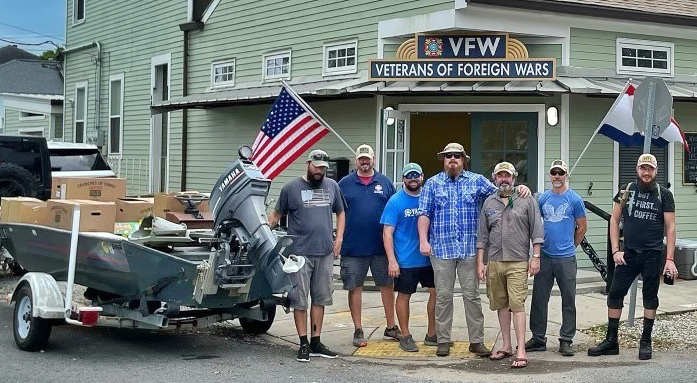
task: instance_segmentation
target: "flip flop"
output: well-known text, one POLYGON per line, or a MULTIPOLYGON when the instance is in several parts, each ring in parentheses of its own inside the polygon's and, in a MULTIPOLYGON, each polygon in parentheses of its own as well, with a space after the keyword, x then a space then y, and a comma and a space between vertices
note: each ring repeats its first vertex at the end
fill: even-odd
POLYGON ((501 360, 505 358, 509 357, 512 355, 511 352, 500 350, 498 350, 490 355, 489 359, 492 360, 501 360))
POLYGON ((523 368, 527 367, 528 363, 528 360, 525 358, 515 358, 513 363, 511 366, 512 369, 516 369, 523 368), (525 362, 525 363, 521 365, 517 365, 518 362, 525 362))

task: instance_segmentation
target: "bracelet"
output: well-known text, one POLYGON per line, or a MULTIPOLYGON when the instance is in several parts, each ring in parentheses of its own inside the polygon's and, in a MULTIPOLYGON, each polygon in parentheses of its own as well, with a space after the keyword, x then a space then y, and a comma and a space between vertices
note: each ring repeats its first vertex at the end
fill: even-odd
POLYGON ((674 262, 674 259, 672 258, 666 258, 666 261, 670 261, 674 262))
POLYGON ((620 252, 619 248, 618 250, 616 250, 612 253, 613 257, 617 252, 620 252))

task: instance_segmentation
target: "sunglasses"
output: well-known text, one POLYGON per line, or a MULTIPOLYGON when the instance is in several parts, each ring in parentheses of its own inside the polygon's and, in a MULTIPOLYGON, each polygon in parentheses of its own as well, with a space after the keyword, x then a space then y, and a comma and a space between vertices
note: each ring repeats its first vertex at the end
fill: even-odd
POLYGON ((329 159, 329 157, 325 155, 320 154, 316 154, 311 157, 311 159, 314 161, 328 161, 329 159))
POLYGON ((565 171, 557 170, 552 170, 551 172, 550 170, 550 175, 555 176, 563 176, 567 173, 565 171))
POLYGON ((464 156, 460 153, 447 153, 443 156, 445 156, 445 158, 449 159, 453 158, 458 159, 460 159, 464 156))
POLYGON ((404 178, 407 179, 418 179, 421 175, 420 173, 416 172, 409 172, 408 174, 404 175, 404 178))

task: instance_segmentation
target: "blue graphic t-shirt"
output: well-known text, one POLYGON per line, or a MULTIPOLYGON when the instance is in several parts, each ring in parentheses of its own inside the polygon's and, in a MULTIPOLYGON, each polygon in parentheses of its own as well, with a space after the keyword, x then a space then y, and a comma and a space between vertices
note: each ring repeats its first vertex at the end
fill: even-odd
POLYGON ((401 190, 390 198, 382 214, 380 221, 381 224, 395 227, 393 237, 394 247, 398 264, 402 268, 412 268, 430 266, 430 259, 420 254, 419 247, 419 239, 417 227, 419 201, 419 197, 407 194, 404 190, 401 190))
POLYGON ((569 189, 560 195, 548 190, 539 197, 539 204, 544 223, 545 239, 542 248, 542 252, 548 256, 561 257, 569 257, 575 255, 574 235, 576 224, 576 220, 586 216, 583 200, 575 191, 569 189))

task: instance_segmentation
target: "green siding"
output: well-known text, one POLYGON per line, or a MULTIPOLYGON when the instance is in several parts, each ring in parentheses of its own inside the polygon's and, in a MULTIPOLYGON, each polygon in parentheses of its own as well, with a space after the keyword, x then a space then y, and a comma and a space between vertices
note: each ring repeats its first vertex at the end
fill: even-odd
POLYGON ((44 119, 30 120, 20 120, 20 110, 5 108, 5 129, 3 134, 14 135, 20 134, 19 129, 42 128, 44 137, 49 138, 50 119, 51 115, 44 115, 44 119))
MULTIPOLYGON (((93 129, 97 126, 104 134, 104 152, 106 150, 109 121, 109 75, 124 73, 124 94, 123 117, 124 136, 121 165, 121 173, 129 179, 129 194, 146 193, 149 181, 151 58, 157 56, 170 53, 172 57, 170 71, 170 97, 182 96, 182 68, 183 34, 177 25, 186 21, 187 5, 186 1, 159 3, 155 9, 150 3, 119 0, 108 2, 91 2, 87 4, 85 23, 72 26, 72 0, 67 0, 67 44, 69 48, 96 41, 100 42, 102 49, 101 66, 94 65, 97 51, 94 47, 66 54, 66 100, 75 99, 75 83, 88 80, 89 85, 88 92, 87 129, 93 129), (96 84, 98 70, 101 74, 100 109, 100 121, 96 121, 96 84)), ((170 121, 170 190, 178 190, 180 186, 182 112, 171 112, 170 121)), ((64 110, 65 132, 66 141, 74 141, 74 105, 66 101, 64 110)))
POLYGON ((675 74, 694 75, 697 64, 697 41, 684 39, 670 38, 659 36, 633 34, 572 28, 571 33, 571 49, 570 60, 571 66, 616 70, 616 38, 626 38, 674 43, 674 60, 675 74))
POLYGON ((562 49, 561 44, 525 44, 528 51, 528 56, 531 58, 555 58, 557 62, 556 65, 561 67, 562 59, 562 49))
MULTIPOLYGON (((697 201, 697 189, 694 184, 683 185, 683 162, 684 150, 681 145, 675 143, 675 181, 673 186, 673 190, 676 204, 676 217, 677 237, 685 239, 697 239, 697 214, 695 214, 695 201, 697 201)), ((674 103, 675 115, 676 120, 680 123, 683 130, 690 132, 697 132, 697 110, 693 103, 683 102, 674 103)))
POLYGON ((453 8, 453 0, 416 0, 395 2, 387 0, 352 0, 348 1, 330 0, 292 0, 284 2, 280 8, 277 1, 264 0, 252 2, 221 1, 202 32, 192 32, 191 47, 191 92, 202 92, 210 87, 210 73, 211 61, 236 57, 236 85, 261 85, 262 58, 263 54, 292 49, 292 77, 322 76, 323 43, 358 39, 358 69, 366 69, 368 59, 377 57, 377 30, 379 20, 410 16, 453 8))

